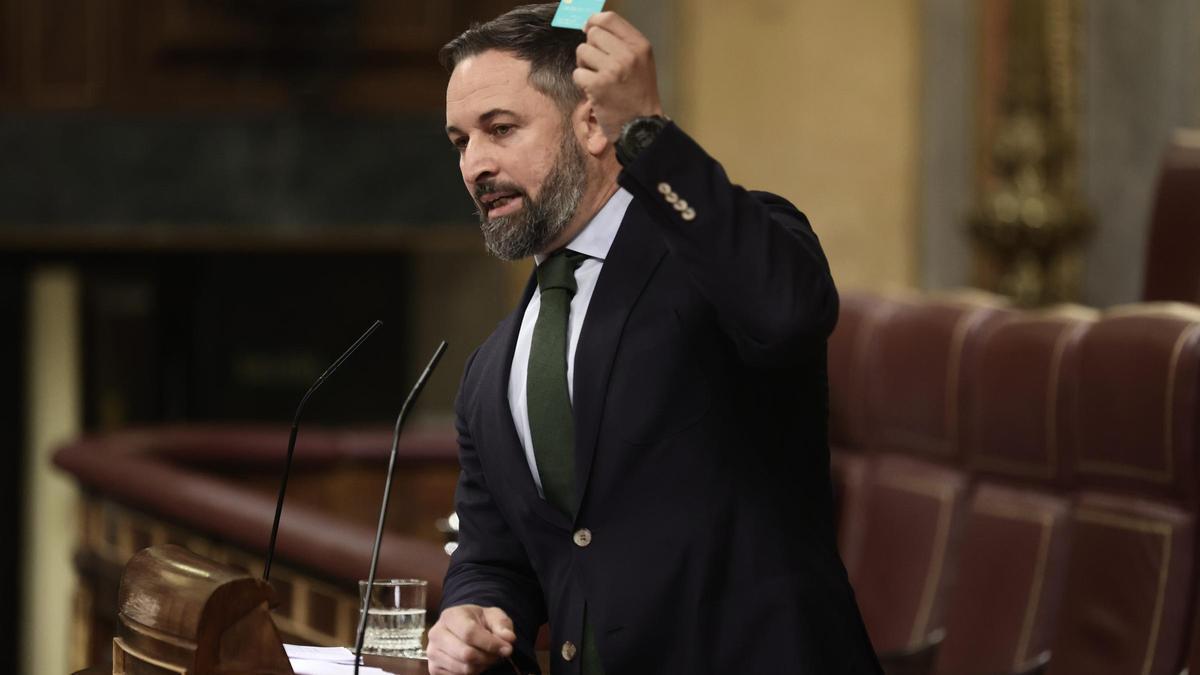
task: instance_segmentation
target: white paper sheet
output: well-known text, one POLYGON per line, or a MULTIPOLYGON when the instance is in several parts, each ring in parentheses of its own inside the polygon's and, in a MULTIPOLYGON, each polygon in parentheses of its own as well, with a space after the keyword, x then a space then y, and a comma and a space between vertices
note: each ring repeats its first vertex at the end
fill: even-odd
MULTIPOLYGON (((348 675, 354 673, 354 655, 350 650, 342 647, 326 648, 284 644, 285 650, 296 675, 348 675)), ((386 671, 374 667, 360 666, 358 675, 387 675, 386 671)))
POLYGON ((300 659, 331 662, 353 663, 353 652, 346 647, 319 647, 300 645, 284 644, 285 651, 289 659, 300 659))
MULTIPOLYGON (((295 675, 352 675, 354 671, 353 662, 345 663, 300 659, 295 658, 290 660, 295 675)), ((383 670, 378 668, 366 666, 360 666, 358 675, 389 675, 383 670)))

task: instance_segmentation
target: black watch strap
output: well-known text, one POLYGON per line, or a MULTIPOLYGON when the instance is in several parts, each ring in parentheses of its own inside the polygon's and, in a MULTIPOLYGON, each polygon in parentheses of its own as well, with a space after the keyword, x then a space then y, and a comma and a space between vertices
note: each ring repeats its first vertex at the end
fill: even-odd
POLYGON ((623 167, 629 166, 644 150, 650 146, 671 120, 667 117, 657 115, 653 116, 636 117, 625 124, 615 145, 616 154, 619 162, 623 167))

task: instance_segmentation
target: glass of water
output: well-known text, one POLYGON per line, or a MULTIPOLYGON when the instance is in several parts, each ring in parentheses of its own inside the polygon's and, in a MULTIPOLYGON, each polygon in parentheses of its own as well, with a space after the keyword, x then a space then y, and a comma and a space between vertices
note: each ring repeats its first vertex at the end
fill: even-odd
POLYGON ((366 595, 368 611, 365 630, 363 653, 410 658, 425 658, 422 642, 425 626, 427 581, 415 579, 392 579, 388 580, 375 580, 368 594, 366 581, 359 581, 360 595, 366 595))

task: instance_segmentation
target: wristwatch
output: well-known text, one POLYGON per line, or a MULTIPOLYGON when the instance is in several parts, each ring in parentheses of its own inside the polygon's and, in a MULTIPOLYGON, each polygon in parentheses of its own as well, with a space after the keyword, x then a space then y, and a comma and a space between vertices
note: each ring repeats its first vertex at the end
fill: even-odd
POLYGON ((627 167, 648 147, 652 144, 659 134, 671 120, 663 115, 636 117, 625 124, 618 139, 615 144, 616 155, 619 162, 623 167, 627 167))

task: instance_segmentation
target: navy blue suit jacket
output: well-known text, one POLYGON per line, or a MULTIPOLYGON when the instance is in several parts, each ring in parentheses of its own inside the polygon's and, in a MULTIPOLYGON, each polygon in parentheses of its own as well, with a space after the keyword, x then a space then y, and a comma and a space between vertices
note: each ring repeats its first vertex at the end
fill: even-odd
POLYGON ((720 166, 673 124, 618 179, 635 196, 605 261, 579 338, 574 373, 577 508, 573 520, 539 497, 513 424, 507 394, 510 366, 521 318, 533 288, 468 361, 456 405, 462 471, 456 497, 461 539, 445 580, 443 607, 467 603, 504 608, 517 626, 519 659, 532 671, 533 638, 542 622, 551 623, 553 673, 577 673, 580 660, 563 661, 559 647, 567 639, 579 645, 586 609, 607 675, 634 673, 880 673, 835 545, 832 523, 827 424, 826 340, 837 319, 838 300, 825 257, 805 217, 785 200, 733 186, 720 166), (669 191, 686 200, 696 217, 689 221, 665 198, 669 191), (580 528, 591 530, 592 542, 580 548, 571 535, 580 528))

